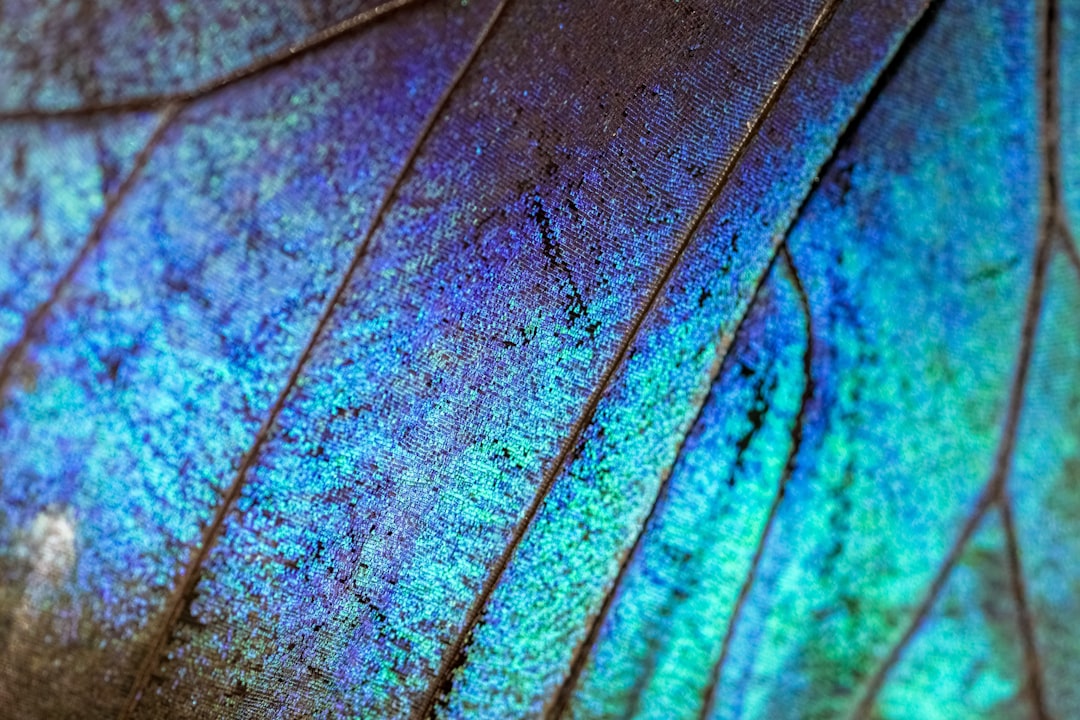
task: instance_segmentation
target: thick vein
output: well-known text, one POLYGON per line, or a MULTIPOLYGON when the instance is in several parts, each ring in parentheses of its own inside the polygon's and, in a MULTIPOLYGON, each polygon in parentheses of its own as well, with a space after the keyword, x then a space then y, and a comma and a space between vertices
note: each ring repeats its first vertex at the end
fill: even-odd
POLYGON ((1021 638, 1025 668, 1026 684, 1035 720, 1049 720, 1050 716, 1046 707, 1042 669, 1036 641, 1034 625, 1020 555, 1019 544, 1013 514, 1012 499, 1009 493, 1003 491, 998 500, 1001 519, 1005 536, 1010 583, 1017 614, 1017 620, 1021 638))
MULTIPOLYGON (((679 466, 690 431, 682 436, 676 449, 676 459, 662 481, 652 504, 635 537, 633 544, 621 562, 612 585, 606 594, 599 610, 590 623, 586 636, 576 649, 571 662, 569 673, 553 696, 553 701, 545 716, 549 720, 556 720, 566 713, 571 698, 586 664, 591 650, 595 644, 632 561, 637 555, 647 532, 670 491, 670 484, 675 468, 679 466)), ((779 254, 778 250, 773 252, 766 269, 762 272, 733 333, 718 349, 717 356, 708 373, 708 387, 712 387, 728 358, 741 331, 760 295, 779 254)), ((709 401, 710 390, 688 427, 692 429, 698 425, 709 401)))
POLYGON ((783 72, 735 148, 730 159, 723 169, 708 196, 697 208, 675 252, 655 284, 643 308, 637 313, 616 352, 572 427, 558 455, 544 476, 539 488, 469 610, 462 628, 452 645, 445 654, 425 696, 412 716, 433 717, 438 698, 449 689, 450 679, 455 669, 463 662, 465 645, 522 538, 538 512, 556 479, 568 463, 581 436, 591 420, 603 396, 623 364, 647 317, 652 313, 708 211, 716 201, 786 87, 796 69, 806 57, 809 49, 838 6, 840 0, 827 0, 815 19, 799 50, 783 72))
POLYGON ((711 669, 709 680, 704 691, 703 704, 700 716, 701 720, 707 720, 713 713, 717 688, 723 668, 730 651, 730 646, 744 607, 754 583, 789 482, 795 470, 804 436, 806 416, 814 394, 813 358, 815 347, 812 316, 809 298, 786 244, 779 249, 793 284, 806 325, 806 345, 803 358, 804 385, 799 410, 791 430, 791 442, 783 471, 750 564, 742 584, 725 631, 718 660, 711 669))
POLYGON ((0 361, 0 405, 30 345, 36 340, 43 324, 64 291, 91 254, 100 244, 115 212, 136 185, 153 152, 180 113, 181 107, 171 103, 161 111, 157 125, 145 144, 134 159, 129 171, 115 191, 106 198, 103 210, 94 223, 75 256, 51 288, 47 297, 27 317, 19 337, 0 361))
POLYGON ((33 120, 72 117, 155 109, 173 103, 186 103, 214 93, 235 83, 252 77, 304 55, 386 16, 396 10, 424 0, 389 0, 373 8, 363 11, 310 35, 302 40, 283 49, 257 59, 248 64, 205 82, 189 90, 143 96, 121 101, 53 110, 27 109, 0 112, 0 120, 33 120))
POLYGON ((501 0, 482 29, 468 54, 429 114, 388 191, 384 195, 371 224, 357 247, 349 266, 323 310, 304 348, 295 362, 287 379, 244 456, 231 483, 225 492, 191 557, 175 583, 175 588, 167 603, 164 618, 145 656, 130 690, 121 718, 130 716, 160 661, 174 626, 189 607, 203 564, 221 533, 225 521, 239 498, 249 471, 269 437, 290 394, 363 260, 373 237, 382 224, 424 145, 451 98, 487 40, 510 0, 501 0))

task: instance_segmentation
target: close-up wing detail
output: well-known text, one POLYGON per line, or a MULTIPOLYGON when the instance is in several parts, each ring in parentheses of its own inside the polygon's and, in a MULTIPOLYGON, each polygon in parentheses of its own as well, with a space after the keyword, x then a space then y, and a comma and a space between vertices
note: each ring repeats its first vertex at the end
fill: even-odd
POLYGON ((559 0, 230 0, 201 7, 189 0, 58 0, 0 5, 0 208, 0 718, 740 719, 1080 718, 1080 248, 1071 222, 1080 206, 1080 3, 1072 0, 669 0, 570 2, 559 0))

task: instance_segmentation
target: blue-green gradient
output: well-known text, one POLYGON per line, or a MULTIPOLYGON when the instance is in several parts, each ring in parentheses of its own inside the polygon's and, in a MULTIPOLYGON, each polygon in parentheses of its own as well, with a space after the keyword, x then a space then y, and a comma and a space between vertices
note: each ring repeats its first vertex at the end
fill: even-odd
MULTIPOLYGON (((808 421, 807 442, 785 496, 716 691, 716 718, 834 718, 848 714, 872 673, 904 631, 992 470, 1014 369, 1038 230, 1040 174, 1038 127, 1036 7, 1025 1, 987 4, 970 0, 945 0, 831 164, 789 238, 794 261, 807 286, 814 318, 816 391, 808 421)), ((961 708, 975 716, 1016 700, 1017 679, 1005 654, 998 663, 974 663, 975 676, 935 683, 940 713, 961 708), (967 697, 948 697, 977 685, 991 690, 967 697)), ((920 679, 900 671, 890 676, 876 713, 882 718, 915 711, 900 700, 920 679)), ((963 568, 943 602, 977 603, 980 584, 966 581, 963 568)), ((919 633, 933 633, 941 624, 930 622, 919 633)), ((914 658, 932 673, 939 665, 914 658)))
MULTIPOLYGON (((16 359, 0 393, 0 716, 161 718, 417 717, 497 719, 546 716, 563 700, 566 718, 810 718, 844 717, 908 624, 992 470, 1014 372, 1042 202, 1036 2, 939 1, 837 149, 838 138, 925 7, 923 0, 671 1, 417 0, 314 50, 194 98, 183 97, 377 4, 366 0, 322 0, 312 4, 155 2, 136 12, 119 0, 0 8, 0 169, 0 360, 16 359), (176 105, 56 118, 10 117, 34 108, 68 111, 157 97, 176 105)), ((1051 266, 1012 476, 1021 564, 1050 708, 1058 720, 1080 713, 1077 613, 1080 340, 1077 269, 1060 251, 1051 266)), ((874 718, 1027 717, 1031 709, 1004 528, 996 510, 985 518, 875 699, 874 718)), ((1077 209, 1076 27, 1077 8, 1063 2, 1064 175, 1068 208, 1077 209)))

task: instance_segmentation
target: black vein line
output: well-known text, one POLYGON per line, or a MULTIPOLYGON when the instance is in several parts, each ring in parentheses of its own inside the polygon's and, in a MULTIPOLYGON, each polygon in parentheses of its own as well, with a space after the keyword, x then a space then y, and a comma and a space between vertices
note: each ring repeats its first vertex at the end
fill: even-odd
POLYGON ((699 423, 713 393, 712 388, 727 361, 744 326, 758 300, 779 255, 777 248, 771 254, 768 264, 761 274, 745 308, 727 342, 720 346, 709 373, 708 386, 709 390, 689 426, 690 430, 683 435, 676 449, 675 460, 662 480, 656 496, 639 530, 631 547, 621 562, 612 586, 606 594, 599 610, 590 624, 585 638, 578 646, 572 659, 569 672, 556 693, 550 708, 543 716, 549 720, 557 720, 565 715, 590 653, 596 642, 628 570, 657 514, 670 492, 671 479, 683 456, 684 447, 694 429, 699 423))
POLYGON ((806 418, 815 390, 813 363, 815 348, 812 314, 809 297, 785 242, 780 249, 786 269, 795 291, 806 325, 806 346, 804 350, 803 363, 804 386, 799 409, 791 430, 791 443, 784 467, 749 567, 742 584, 726 628, 719 657, 711 669, 709 680, 703 692, 703 705, 699 716, 700 720, 707 720, 713 713, 717 688, 741 615, 753 586, 789 482, 795 471, 804 437, 806 418))
POLYGON ((121 101, 69 108, 51 109, 23 109, 0 112, 0 122, 11 120, 38 120, 83 117, 100 114, 130 112, 156 109, 168 104, 190 102, 214 93, 240 81, 245 80, 300 57, 354 31, 381 19, 399 9, 424 0, 389 0, 379 5, 358 13, 310 35, 298 42, 187 90, 144 96, 121 101))
POLYGON ((637 313, 610 363, 571 429, 556 459, 545 474, 538 490, 468 612, 463 626, 453 644, 443 656, 439 669, 412 717, 433 718, 439 697, 448 691, 453 672, 463 662, 465 645, 514 553, 546 498, 555 480, 567 464, 582 434, 594 415, 601 399, 625 360, 646 318, 652 313, 708 211, 717 200, 744 155, 782 94, 795 71, 805 59, 811 46, 832 17, 841 0, 826 0, 815 19, 801 47, 778 79, 717 179, 707 198, 697 208, 675 252, 655 284, 644 307, 637 313))
POLYGON ((1050 720, 1045 698, 1042 666, 1038 651, 1034 625, 1022 565, 1010 494, 1003 490, 998 499, 999 510, 1005 535, 1010 583, 1017 612, 1017 620, 1023 648, 1025 683, 1031 703, 1035 720, 1050 720))
POLYGON ((1042 308, 1047 270, 1053 247, 1051 230, 1053 220, 1047 219, 1037 248, 1031 283, 1025 309, 1018 356, 1010 389, 1006 416, 990 476, 926 593, 919 603, 907 627, 892 645, 889 652, 869 678, 851 716, 854 720, 869 720, 876 697, 883 686, 889 672, 899 659, 904 649, 917 632, 948 579, 970 537, 974 534, 987 511, 994 506, 1004 489, 1011 467, 1034 343, 1042 308))
POLYGON ((469 53, 460 65, 428 116, 389 189, 383 197, 372 222, 358 245, 348 268, 321 313, 316 325, 271 408, 242 459, 232 482, 225 491, 212 519, 182 573, 175 581, 175 588, 168 601, 164 618, 141 664, 120 717, 128 718, 139 702, 148 683, 159 664, 174 627, 182 615, 189 610, 189 605, 200 576, 201 568, 220 534, 226 519, 239 498, 249 471, 269 437, 299 377, 312 355, 317 344, 367 253, 371 240, 384 221, 388 211, 396 199, 423 146, 429 138, 449 101, 479 54, 510 0, 501 0, 481 30, 469 53))
POLYGON ((0 361, 0 406, 27 350, 37 337, 45 320, 65 290, 93 252, 100 244, 115 212, 136 185, 152 154, 181 111, 180 105, 170 104, 162 110, 155 128, 145 144, 134 159, 128 173, 114 192, 105 199, 103 211, 96 219, 79 250, 53 285, 48 295, 27 317, 19 337, 0 361))
MULTIPOLYGON (((1044 187, 1045 197, 1042 243, 1046 246, 1044 264, 1049 265, 1053 240, 1060 239, 1066 245, 1066 255, 1075 258, 1076 246, 1072 240, 1065 207, 1061 176, 1060 81, 1060 52, 1059 21, 1057 0, 1046 0, 1042 31, 1044 44, 1042 64, 1043 134, 1044 187)), ((1028 601, 1013 513, 1012 501, 1003 482, 997 498, 1006 539, 1009 573, 1023 649, 1026 684, 1036 720, 1049 720, 1044 691, 1043 675, 1031 610, 1028 601)))

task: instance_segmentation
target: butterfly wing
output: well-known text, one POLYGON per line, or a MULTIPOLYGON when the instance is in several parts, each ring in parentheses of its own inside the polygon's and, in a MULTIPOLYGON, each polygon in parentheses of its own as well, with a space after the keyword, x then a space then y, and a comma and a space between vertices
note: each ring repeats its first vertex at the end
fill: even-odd
MULTIPOLYGON (((87 76, 63 69, 14 91, 8 128, 32 127, 31 149, 13 152, 12 248, 7 287, 31 289, 3 309, 11 327, 0 372, 0 565, 5 699, 23 715, 311 715, 507 717, 560 714, 832 714, 847 706, 897 708, 943 665, 982 667, 978 648, 955 661, 929 629, 893 673, 890 651, 917 620, 937 576, 978 625, 971 593, 1017 576, 1009 523, 985 527, 967 552, 988 559, 952 579, 949 547, 982 486, 1009 410, 1014 350, 1031 270, 1046 264, 1037 248, 1039 17, 1023 2, 997 10, 948 0, 845 142, 779 255, 775 249, 847 120, 923 7, 922 2, 658 3, 472 3, 317 7, 298 20, 274 5, 214 38, 215 60, 182 77, 165 64, 128 83, 108 52, 87 76), (91 166, 95 185, 59 203, 41 186, 82 179, 91 166), (55 137, 76 147, 82 164, 56 169, 55 137), (1013 118, 999 129, 984 118, 992 108, 1013 118), (988 239, 968 242, 972 222, 988 239)), ((1051 572, 1032 585, 1036 625, 1064 617, 1051 572)), ((1006 700, 1032 675, 1029 662, 992 664, 1006 700)), ((182 22, 160 33, 164 57, 192 57, 189 38, 182 22)), ((1005 643, 1014 648, 1033 635, 1005 602, 1005 643)), ((1052 488, 1016 507, 1022 533, 1052 488)), ((114 28, 117 10, 101 5, 89 26, 114 28)), ((992 694, 942 707, 984 708, 992 694)), ((1069 650, 1045 656, 1068 673, 1069 650)), ((1067 404, 1072 383, 1046 401, 1067 404)))

